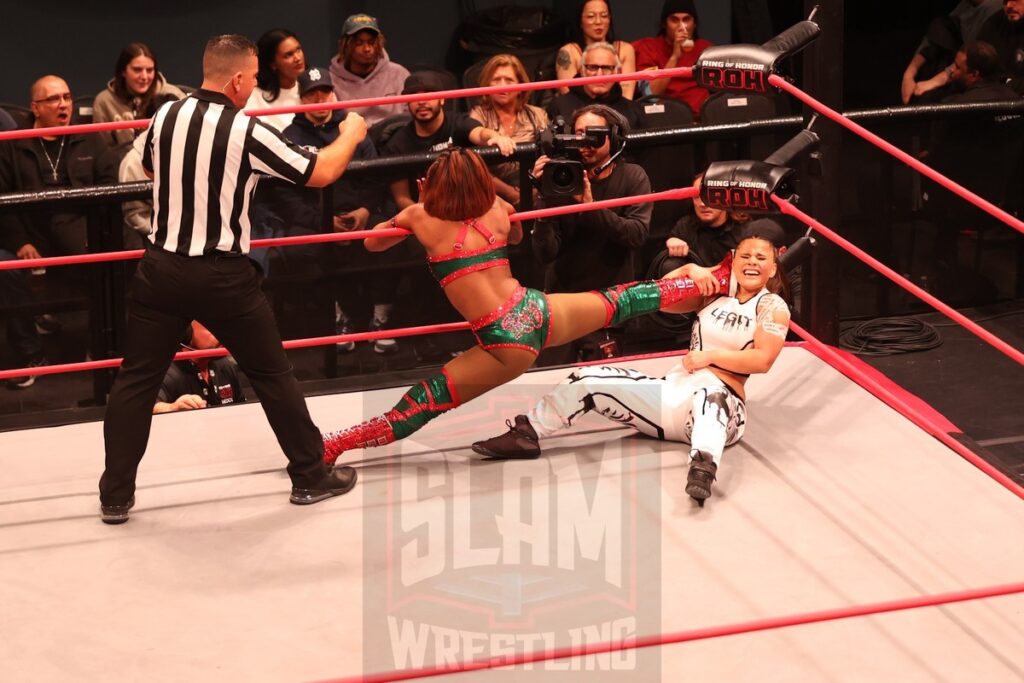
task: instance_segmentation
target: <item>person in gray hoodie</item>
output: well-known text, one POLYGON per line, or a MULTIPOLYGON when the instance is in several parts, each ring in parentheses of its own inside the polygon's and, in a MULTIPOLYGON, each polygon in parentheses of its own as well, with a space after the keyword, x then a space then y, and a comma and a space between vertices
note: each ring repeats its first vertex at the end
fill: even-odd
MULTIPOLYGON (((186 96, 181 89, 167 82, 159 71, 156 57, 146 44, 134 42, 126 46, 119 55, 114 68, 114 78, 109 81, 105 89, 96 95, 93 106, 93 121, 97 123, 139 119, 152 117, 157 106, 171 99, 180 99, 186 96)), ((144 129, 121 129, 102 134, 103 139, 117 151, 118 160, 124 156, 135 139, 144 129)))
MULTIPOLYGON (((343 25, 338 54, 331 60, 330 73, 335 93, 339 101, 396 95, 400 94, 409 72, 406 68, 390 60, 385 48, 385 38, 375 18, 366 14, 356 14, 349 17, 343 25)), ((404 104, 394 104, 359 109, 368 126, 390 116, 407 113, 404 104)))

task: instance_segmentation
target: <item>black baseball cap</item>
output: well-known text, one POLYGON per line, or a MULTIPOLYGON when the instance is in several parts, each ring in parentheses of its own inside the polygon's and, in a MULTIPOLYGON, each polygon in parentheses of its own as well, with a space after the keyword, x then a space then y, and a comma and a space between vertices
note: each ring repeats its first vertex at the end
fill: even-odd
POLYGON ((446 86, 439 74, 431 71, 419 71, 411 74, 405 81, 402 94, 407 94, 437 92, 446 90, 446 86))
POLYGON ((333 90, 333 84, 327 69, 320 67, 310 67, 299 75, 297 79, 299 96, 303 95, 312 90, 322 88, 333 90))

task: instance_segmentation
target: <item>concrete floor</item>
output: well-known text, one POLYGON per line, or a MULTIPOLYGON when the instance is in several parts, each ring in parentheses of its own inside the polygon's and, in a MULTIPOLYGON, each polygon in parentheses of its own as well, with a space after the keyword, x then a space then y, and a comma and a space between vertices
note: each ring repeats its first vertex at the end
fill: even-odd
MULTIPOLYGON (((158 416, 139 478, 138 504, 128 525, 109 528, 98 521, 95 487, 103 463, 100 423, 0 433, 0 679, 13 681, 188 680, 307 681, 426 666, 540 648, 675 631, 1024 580, 1024 543, 1023 501, 806 351, 789 346, 770 373, 749 382, 746 438, 726 452, 713 497, 700 509, 683 492, 686 469, 680 445, 647 440, 596 417, 545 444, 544 459, 493 464, 476 459, 467 444, 503 430, 503 423, 564 376, 565 370, 539 371, 436 420, 412 438, 384 449, 352 453, 362 479, 353 493, 306 508, 289 505, 282 457, 258 404, 158 416)), ((544 664, 445 677, 452 680, 987 681, 1024 681, 1024 597, 1012 596, 544 664)), ((323 428, 338 428, 391 405, 402 389, 314 397, 308 402, 315 421, 323 428)), ((660 357, 628 364, 651 374, 662 374, 674 360, 660 357)))

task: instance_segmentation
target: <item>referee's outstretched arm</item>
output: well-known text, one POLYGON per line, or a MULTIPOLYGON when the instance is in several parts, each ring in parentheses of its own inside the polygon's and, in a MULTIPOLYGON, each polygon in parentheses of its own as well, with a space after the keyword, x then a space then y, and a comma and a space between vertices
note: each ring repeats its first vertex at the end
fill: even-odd
POLYGON ((316 156, 315 165, 306 185, 313 187, 324 187, 333 183, 340 177, 351 160, 358 145, 366 136, 367 127, 363 118, 355 112, 348 112, 347 116, 339 125, 339 136, 331 143, 320 150, 316 156))

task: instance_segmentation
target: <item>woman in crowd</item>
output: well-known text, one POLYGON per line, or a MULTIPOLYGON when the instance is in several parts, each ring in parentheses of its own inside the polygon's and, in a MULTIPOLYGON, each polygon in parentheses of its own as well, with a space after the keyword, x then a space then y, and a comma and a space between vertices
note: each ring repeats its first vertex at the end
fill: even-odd
MULTIPOLYGON (((563 344, 608 325, 726 289, 730 278, 727 261, 715 271, 688 267, 684 277, 617 285, 604 291, 546 295, 520 285, 509 269, 507 245, 522 240, 522 225, 508 221, 514 207, 496 196, 490 173, 478 154, 455 146, 441 153, 420 184, 420 203, 409 206, 391 220, 377 225, 375 229, 406 227, 426 251, 429 265, 453 307, 469 322, 479 344, 446 364, 440 373, 411 388, 389 412, 347 429, 324 435, 325 460, 332 464, 343 452, 355 448, 384 445, 410 435, 433 418, 517 377, 531 367, 542 348, 563 344)), ((365 245, 370 251, 381 251, 400 243, 405 236, 366 238, 365 245)))
MULTIPOLYGON (((605 0, 586 0, 577 7, 577 24, 571 28, 570 42, 560 48, 556 60, 556 74, 559 79, 573 78, 582 71, 581 59, 583 50, 590 43, 607 42, 613 45, 615 49, 622 66, 622 73, 632 73, 636 71, 635 50, 629 42, 614 39, 610 6, 605 0)), ((637 82, 625 81, 620 83, 623 96, 628 99, 633 99, 637 82)), ((569 92, 569 87, 562 87, 559 91, 563 93, 569 92)))
MULTIPOLYGON (((160 104, 170 100, 176 100, 185 97, 184 91, 168 83, 159 71, 157 59, 148 46, 140 42, 132 42, 121 51, 115 64, 114 75, 104 90, 95 97, 93 105, 93 121, 99 123, 151 118, 160 104)), ((123 129, 105 133, 113 147, 119 150, 121 157, 125 154, 133 140, 145 129, 123 129)))
MULTIPOLYGON (((548 116, 544 110, 527 102, 529 92, 523 91, 482 96, 479 104, 470 111, 470 116, 488 128, 503 133, 516 142, 533 142, 536 132, 548 126, 548 116)), ((482 68, 479 86, 506 86, 530 82, 524 66, 518 58, 510 54, 499 54, 491 58, 482 68)), ((520 197, 518 162, 502 162, 491 167, 496 191, 499 197, 514 205, 518 205, 520 197)))
MULTIPOLYGON (((303 49, 299 40, 291 30, 279 28, 266 31, 257 42, 257 55, 259 67, 257 75, 257 85, 246 104, 246 109, 294 106, 301 104, 298 88, 297 78, 306 68, 303 49)), ((293 122, 295 113, 260 116, 262 121, 281 131, 293 122)))
POLYGON ((699 311, 688 351, 663 378, 650 377, 633 369, 618 367, 581 367, 537 402, 529 414, 516 416, 505 434, 472 444, 475 452, 496 459, 527 459, 540 457, 539 439, 571 426, 580 415, 593 411, 654 438, 690 444, 689 469, 685 491, 701 505, 709 497, 725 447, 741 439, 746 421, 745 384, 751 374, 768 372, 783 347, 790 319, 788 307, 780 295, 785 290, 775 245, 763 236, 752 234, 738 242, 731 268, 736 283, 735 294, 688 299, 668 309, 674 312, 699 311))

